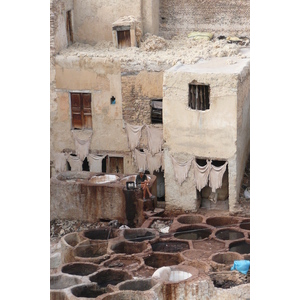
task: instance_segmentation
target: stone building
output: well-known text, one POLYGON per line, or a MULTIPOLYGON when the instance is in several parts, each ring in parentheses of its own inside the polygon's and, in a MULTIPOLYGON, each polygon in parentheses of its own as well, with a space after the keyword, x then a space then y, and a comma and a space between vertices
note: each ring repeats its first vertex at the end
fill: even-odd
MULTIPOLYGON (((50 8, 51 17, 50 130, 50 155, 51 177, 57 173, 56 155, 64 153, 71 158, 65 164, 65 170, 72 170, 71 160, 80 155, 77 147, 83 140, 89 154, 102 158, 101 170, 106 173, 133 174, 139 169, 134 154, 128 143, 127 124, 141 127, 141 135, 136 149, 145 151, 150 148, 147 126, 155 128, 163 134, 161 167, 153 172, 157 177, 157 198, 165 201, 167 210, 194 211, 206 203, 205 199, 213 198, 233 212, 238 197, 245 165, 249 154, 250 132, 250 94, 249 45, 228 44, 224 37, 249 37, 250 2, 237 0, 231 1, 219 0, 215 1, 141 0, 108 1, 100 0, 52 0, 50 8), (221 187, 213 193, 208 184, 199 191, 196 187, 194 177, 194 162, 203 167, 208 160, 217 167, 226 164, 221 187), (183 182, 179 185, 171 157, 179 162, 193 161, 183 182), (197 40, 188 38, 188 34, 193 31, 214 33, 214 40, 197 40)), ((90 171, 91 165, 86 154, 80 161, 82 170, 90 171)))

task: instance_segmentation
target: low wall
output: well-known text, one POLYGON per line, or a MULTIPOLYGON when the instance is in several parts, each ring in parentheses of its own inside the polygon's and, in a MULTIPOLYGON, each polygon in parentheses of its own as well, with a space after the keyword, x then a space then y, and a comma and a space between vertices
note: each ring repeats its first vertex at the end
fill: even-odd
MULTIPOLYGON (((135 175, 126 176, 123 174, 109 174, 81 171, 83 172, 77 172, 67 171, 51 178, 50 183, 50 219, 73 219, 94 222, 100 219, 111 220, 117 220, 124 225, 134 221, 138 214, 136 202, 142 196, 140 190, 134 190, 129 199, 126 187, 126 182, 131 180, 135 175), (95 177, 92 179, 93 176, 99 176, 99 178, 107 176, 109 182, 96 183, 95 177)), ((156 176, 152 175, 147 175, 150 179, 150 188, 155 196, 156 194, 156 176)))

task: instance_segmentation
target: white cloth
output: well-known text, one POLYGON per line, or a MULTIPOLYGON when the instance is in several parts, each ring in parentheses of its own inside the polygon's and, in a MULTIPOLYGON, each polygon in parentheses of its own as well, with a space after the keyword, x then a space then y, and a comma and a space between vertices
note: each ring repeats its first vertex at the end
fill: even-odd
POLYGON ((78 156, 69 155, 67 160, 69 163, 71 167, 71 171, 82 171, 82 162, 78 156))
POLYGON ((92 133, 89 129, 89 131, 82 130, 82 131, 77 130, 73 130, 72 133, 74 139, 75 145, 75 149, 76 153, 82 162, 85 159, 89 153, 89 149, 92 135, 92 133))
POLYGON ((147 157, 145 152, 142 152, 137 149, 134 149, 134 155, 135 163, 138 168, 139 169, 143 169, 144 171, 148 168, 147 163, 147 157))
POLYGON ((152 126, 146 125, 147 134, 148 138, 148 147, 152 155, 153 155, 161 151, 162 150, 163 140, 163 129, 152 126))
POLYGON ((143 125, 141 126, 135 125, 131 125, 127 123, 125 123, 125 129, 127 134, 128 146, 131 151, 132 151, 138 146, 141 136, 141 131, 143 127, 143 125))
POLYGON ((227 167, 228 162, 225 162, 225 164, 219 167, 217 167, 211 164, 211 169, 209 175, 209 185, 212 189, 212 192, 216 192, 216 189, 220 188, 222 185, 222 179, 224 174, 226 170, 226 165, 227 167))
POLYGON ((149 171, 153 176, 153 172, 155 171, 159 171, 159 169, 162 165, 162 159, 163 153, 161 152, 159 152, 154 155, 153 155, 148 151, 146 151, 147 165, 149 171))
POLYGON ((102 160, 108 155, 99 156, 101 155, 88 154, 87 158, 89 165, 90 172, 102 172, 102 160))
POLYGON ((58 173, 66 171, 67 161, 68 154, 66 153, 55 153, 54 156, 54 167, 56 172, 58 173))
POLYGON ((188 175, 188 174, 192 161, 194 158, 191 159, 186 162, 177 162, 171 155, 171 158, 174 170, 174 174, 175 178, 180 185, 184 182, 188 175))
POLYGON ((194 172, 194 178, 195 184, 198 190, 199 191, 207 185, 208 181, 209 174, 211 169, 211 161, 206 160, 207 164, 204 166, 200 166, 196 163, 195 159, 193 162, 194 172))

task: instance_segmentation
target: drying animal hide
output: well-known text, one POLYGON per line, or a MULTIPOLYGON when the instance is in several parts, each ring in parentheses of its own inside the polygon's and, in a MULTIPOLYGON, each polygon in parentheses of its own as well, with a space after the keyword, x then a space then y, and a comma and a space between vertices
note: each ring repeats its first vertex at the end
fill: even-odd
POLYGON ((58 173, 66 171, 66 166, 67 158, 68 154, 66 153, 55 153, 54 156, 54 163, 55 171, 58 173))
POLYGON ((69 163, 71 167, 71 171, 82 171, 82 163, 81 159, 77 156, 69 155, 67 160, 69 163))
POLYGON ((135 160, 136 166, 137 166, 139 170, 140 169, 146 170, 147 168, 147 160, 146 153, 144 152, 138 151, 140 150, 135 149, 134 152, 135 156, 135 160))
POLYGON ((188 175, 188 172, 190 168, 193 158, 187 161, 188 162, 181 163, 177 162, 171 155, 172 163, 173 165, 175 178, 180 185, 184 182, 188 175))
POLYGON ((200 166, 196 163, 195 159, 193 162, 194 172, 194 178, 195 184, 198 190, 199 191, 207 185, 208 181, 209 174, 211 169, 211 161, 208 161, 207 159, 207 164, 204 166, 200 166))
POLYGON ((89 164, 90 172, 102 172, 102 161, 106 156, 107 155, 102 156, 90 154, 88 154, 87 159, 89 164))
POLYGON ((89 153, 89 149, 92 135, 92 132, 90 131, 75 131, 74 129, 73 134, 73 136, 75 144, 75 149, 76 153, 79 157, 82 162, 85 158, 86 158, 89 153))
POLYGON ((158 128, 153 126, 150 126, 146 125, 147 134, 148 138, 148 146, 151 153, 153 155, 159 152, 161 152, 162 148, 163 140, 163 132, 162 128, 158 128))
POLYGON ((143 127, 144 126, 132 125, 126 123, 125 125, 125 129, 127 133, 128 145, 128 146, 132 152, 138 145, 141 137, 141 131, 143 127))
POLYGON ((216 192, 216 189, 220 188, 222 185, 222 179, 224 174, 226 170, 226 167, 228 163, 227 161, 223 166, 217 167, 211 164, 211 169, 209 175, 209 185, 212 189, 212 192, 216 192))
POLYGON ((156 153, 153 157, 149 151, 146 151, 147 163, 148 168, 149 172, 153 175, 154 170, 155 171, 159 171, 159 169, 162 165, 162 152, 156 153))

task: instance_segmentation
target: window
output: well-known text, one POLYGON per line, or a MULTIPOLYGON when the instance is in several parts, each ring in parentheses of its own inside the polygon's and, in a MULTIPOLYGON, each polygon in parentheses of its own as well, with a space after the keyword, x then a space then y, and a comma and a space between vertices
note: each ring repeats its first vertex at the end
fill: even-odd
POLYGON ((191 109, 198 110, 206 110, 210 108, 210 89, 209 85, 200 84, 196 83, 193 83, 189 84, 189 100, 188 105, 191 109))
POLYGON ((162 116, 162 99, 158 99, 156 100, 152 100, 151 103, 151 123, 154 124, 161 124, 163 123, 162 116))
POLYGON ((72 125, 72 129, 92 129, 92 124, 91 103, 91 94, 89 93, 70 93, 71 97, 71 107, 72 125))

